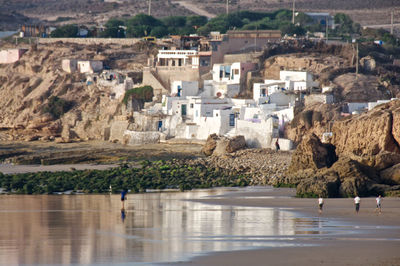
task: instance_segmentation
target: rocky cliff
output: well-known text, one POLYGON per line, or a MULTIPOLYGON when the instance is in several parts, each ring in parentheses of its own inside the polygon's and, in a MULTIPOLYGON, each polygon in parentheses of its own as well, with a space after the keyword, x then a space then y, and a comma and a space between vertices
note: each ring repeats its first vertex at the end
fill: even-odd
POLYGON ((296 184, 299 195, 317 195, 334 197, 339 196, 343 197, 356 195, 365 196, 386 193, 390 194, 400 189, 400 133, 399 129, 400 121, 400 99, 379 106, 364 114, 350 117, 341 121, 334 121, 332 128, 333 135, 329 144, 322 143, 317 135, 312 133, 303 138, 292 158, 291 164, 286 176, 276 182, 296 184))
POLYGON ((0 65, 0 127, 2 131, 0 135, 1 139, 33 140, 38 139, 55 139, 61 137, 66 140, 73 139, 102 139, 109 124, 112 120, 114 115, 120 114, 121 100, 111 98, 112 93, 111 88, 98 85, 93 82, 87 82, 85 74, 64 72, 61 68, 62 59, 102 60, 105 65, 116 67, 126 67, 131 71, 135 71, 135 67, 146 60, 146 54, 131 48, 104 45, 82 45, 57 43, 52 45, 28 46, 28 50, 18 62, 0 65))

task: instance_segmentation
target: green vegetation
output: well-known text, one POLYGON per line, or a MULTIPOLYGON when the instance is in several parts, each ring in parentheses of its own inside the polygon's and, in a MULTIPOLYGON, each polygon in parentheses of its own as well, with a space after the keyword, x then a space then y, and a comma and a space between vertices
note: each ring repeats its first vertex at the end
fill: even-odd
POLYGON ((126 91, 124 97, 122 101, 125 105, 127 104, 129 99, 132 99, 141 100, 145 102, 147 102, 152 101, 153 95, 153 88, 150 86, 141 86, 143 87, 139 87, 131 89, 126 91))
POLYGON ((279 188, 296 188, 296 185, 295 184, 281 183, 276 183, 278 184, 274 185, 274 187, 279 188))
MULTIPOLYGON (((105 30, 97 35, 100 37, 111 38, 137 37, 154 36, 159 38, 171 35, 183 35, 196 34, 206 36, 212 31, 218 31, 225 34, 228 30, 280 30, 283 35, 289 35, 303 36, 309 33, 322 32, 326 31, 326 22, 316 23, 313 19, 303 12, 297 12, 295 19, 295 24, 292 24, 292 11, 283 9, 272 12, 239 11, 228 14, 221 14, 214 18, 208 21, 206 17, 202 16, 170 16, 159 19, 145 14, 141 14, 128 18, 123 17, 110 19, 105 25, 105 30)), ((381 40, 387 44, 395 46, 399 45, 399 41, 392 35, 388 32, 382 29, 362 29, 359 23, 354 23, 348 15, 342 13, 338 13, 334 15, 335 29, 329 29, 328 36, 350 41, 354 38, 364 41, 368 41, 381 40)), ((78 29, 76 25, 65 25, 54 31, 51 35, 53 37, 76 37, 78 29)))
POLYGON ((44 113, 49 113, 53 116, 52 117, 56 119, 60 118, 63 114, 67 112, 73 107, 74 103, 58 97, 57 96, 53 96, 51 97, 50 97, 47 104, 43 106, 42 111, 44 113))
POLYGON ((105 25, 105 30, 99 34, 99 37, 116 38, 125 38, 125 33, 124 26, 125 24, 123 20, 115 19, 113 18, 109 20, 108 21, 105 25))
POLYGON ((64 172, 45 172, 5 175, 0 173, 0 187, 11 193, 26 194, 47 194, 55 192, 62 192, 70 190, 88 193, 108 193, 111 186, 114 193, 117 193, 123 189, 129 189, 134 192, 144 192, 148 189, 162 189, 171 188, 183 190, 190 190, 194 188, 201 188, 239 186, 246 186, 250 184, 250 177, 239 174, 233 171, 229 171, 220 169, 208 168, 204 166, 192 166, 181 164, 174 161, 142 161, 140 168, 132 168, 126 165, 102 171, 96 170, 91 170, 64 172))
POLYGON ((78 33, 78 26, 73 24, 67 24, 69 25, 65 25, 58 28, 52 32, 51 32, 50 36, 54 38, 60 38, 64 37, 69 38, 73 38, 77 37, 78 33))

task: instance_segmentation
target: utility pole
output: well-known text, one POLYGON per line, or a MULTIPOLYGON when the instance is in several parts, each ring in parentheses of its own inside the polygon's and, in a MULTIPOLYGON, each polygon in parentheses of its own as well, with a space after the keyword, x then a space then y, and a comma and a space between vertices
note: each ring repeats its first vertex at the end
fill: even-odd
POLYGON ((256 54, 257 50, 257 25, 256 28, 255 34, 254 47, 254 51, 256 54))
POLYGON ((392 10, 391 13, 391 27, 390 34, 392 34, 393 36, 394 28, 394 10, 392 10))
POLYGON ((328 45, 328 21, 329 17, 326 17, 326 42, 328 45))
POLYGON ((292 13, 292 24, 295 24, 295 0, 293 0, 292 13))
POLYGON ((229 14, 229 0, 226 0, 226 14, 229 14))
POLYGON ((358 42, 356 44, 356 80, 358 80, 358 76, 359 62, 358 63, 359 59, 359 55, 358 42))
POLYGON ((151 16, 151 0, 147 0, 149 1, 148 11, 148 15, 151 16))

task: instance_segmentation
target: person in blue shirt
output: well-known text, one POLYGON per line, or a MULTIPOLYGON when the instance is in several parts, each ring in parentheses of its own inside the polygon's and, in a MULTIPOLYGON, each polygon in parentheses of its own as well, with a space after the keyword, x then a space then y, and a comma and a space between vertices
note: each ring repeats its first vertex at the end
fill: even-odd
POLYGON ((122 189, 121 195, 122 209, 124 209, 124 203, 127 198, 126 199, 126 195, 128 191, 125 189, 123 191, 122 189))

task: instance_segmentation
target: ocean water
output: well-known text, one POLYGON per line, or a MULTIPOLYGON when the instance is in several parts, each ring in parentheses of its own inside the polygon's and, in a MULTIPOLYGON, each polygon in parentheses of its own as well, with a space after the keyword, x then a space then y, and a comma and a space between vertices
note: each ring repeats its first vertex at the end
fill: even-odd
MULTIPOLYGON (((212 205, 195 202, 189 200, 217 196, 224 193, 232 194, 250 190, 246 189, 224 189, 200 190, 189 192, 173 192, 134 194, 129 194, 125 206, 125 212, 120 211, 122 206, 119 195, 0 195, 0 265, 9 265, 33 264, 38 265, 71 264, 79 265, 138 264, 150 264, 158 262, 174 262, 188 260, 193 257, 219 251, 227 251, 260 248, 289 247, 307 245, 300 239, 339 233, 340 230, 352 230, 345 227, 336 227, 330 221, 318 218, 299 217, 293 212, 276 208, 262 208, 212 205)), ((258 192, 273 188, 258 188, 258 192)))

